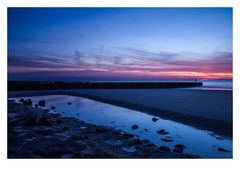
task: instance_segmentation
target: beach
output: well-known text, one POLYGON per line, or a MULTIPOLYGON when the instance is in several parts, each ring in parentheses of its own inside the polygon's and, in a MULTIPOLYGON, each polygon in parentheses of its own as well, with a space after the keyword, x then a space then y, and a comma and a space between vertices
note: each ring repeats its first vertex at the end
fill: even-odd
POLYGON ((226 137, 232 138, 232 91, 197 90, 179 89, 105 89, 85 89, 83 90, 80 89, 76 90, 56 90, 22 91, 14 92, 10 91, 8 97, 16 97, 45 95, 56 94, 60 94, 76 96, 80 96, 114 105, 148 113, 162 118, 171 120, 192 126, 197 128, 211 131, 218 135, 226 137))
POLYGON ((8 100, 8 158, 199 158, 198 156, 191 154, 183 153, 185 146, 180 144, 176 144, 174 150, 164 146, 157 147, 148 140, 141 140, 133 134, 129 134, 121 130, 117 130, 109 127, 91 124, 71 117, 64 117, 58 113, 57 114, 49 113, 50 109, 43 109, 35 107, 31 105, 24 105, 20 103, 16 103, 12 100, 8 100))

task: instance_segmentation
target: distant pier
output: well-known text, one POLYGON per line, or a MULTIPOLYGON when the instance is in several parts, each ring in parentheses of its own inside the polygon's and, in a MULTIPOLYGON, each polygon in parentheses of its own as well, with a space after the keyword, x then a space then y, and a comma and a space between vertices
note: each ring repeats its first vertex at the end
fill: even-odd
POLYGON ((8 81, 8 89, 9 91, 20 90, 44 90, 65 89, 143 89, 152 88, 150 89, 159 88, 175 88, 194 87, 201 86, 204 84, 201 82, 150 82, 73 82, 53 81, 8 81))

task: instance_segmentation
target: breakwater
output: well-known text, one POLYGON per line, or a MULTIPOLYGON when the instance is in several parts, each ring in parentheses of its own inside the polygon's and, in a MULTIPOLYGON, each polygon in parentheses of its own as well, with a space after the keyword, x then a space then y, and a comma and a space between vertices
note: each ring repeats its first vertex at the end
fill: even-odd
POLYGON ((10 91, 23 90, 44 90, 65 89, 137 89, 156 88, 178 88, 189 87, 202 86, 202 82, 74 82, 54 81, 8 81, 8 90, 10 91))

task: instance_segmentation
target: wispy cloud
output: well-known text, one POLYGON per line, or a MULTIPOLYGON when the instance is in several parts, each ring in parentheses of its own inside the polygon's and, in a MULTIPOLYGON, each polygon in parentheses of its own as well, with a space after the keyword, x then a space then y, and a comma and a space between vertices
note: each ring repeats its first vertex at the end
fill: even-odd
POLYGON ((89 55, 76 49, 71 56, 63 56, 56 54, 51 54, 28 52, 15 54, 8 57, 8 69, 9 73, 47 72, 59 72, 59 74, 69 74, 69 72, 74 72, 79 75, 88 75, 92 74, 100 76, 105 74, 120 76, 136 76, 158 78, 198 78, 206 79, 221 78, 223 79, 228 78, 232 78, 232 53, 224 52, 217 52, 205 54, 202 54, 203 58, 199 57, 200 53, 192 53, 192 55, 197 55, 199 59, 188 60, 184 57, 185 53, 160 52, 156 53, 143 50, 129 48, 112 56, 105 56, 102 54, 89 55))

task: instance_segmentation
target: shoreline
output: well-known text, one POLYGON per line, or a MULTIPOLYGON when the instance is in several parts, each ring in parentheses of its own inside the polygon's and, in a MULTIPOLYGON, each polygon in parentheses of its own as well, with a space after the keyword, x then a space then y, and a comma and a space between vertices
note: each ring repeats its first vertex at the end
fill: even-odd
POLYGON ((63 117, 59 114, 49 113, 49 110, 33 107, 29 105, 23 105, 19 103, 15 103, 14 101, 8 101, 8 158, 200 158, 194 155, 186 154, 183 152, 175 152, 169 148, 164 146, 157 147, 148 140, 139 140, 136 135, 126 133, 109 127, 93 125, 70 117, 63 117))
POLYGON ((87 94, 82 92, 78 90, 47 90, 39 91, 41 90, 37 91, 24 91, 12 92, 12 91, 8 93, 9 97, 18 97, 29 96, 50 95, 62 95, 60 94, 67 95, 78 96, 105 103, 110 104, 117 106, 143 112, 160 117, 161 118, 170 120, 185 124, 199 129, 211 131, 217 135, 225 137, 232 138, 232 122, 209 118, 196 116, 172 111, 168 111, 146 105, 129 102, 120 100, 116 100, 102 97, 98 96, 98 94, 87 94))

